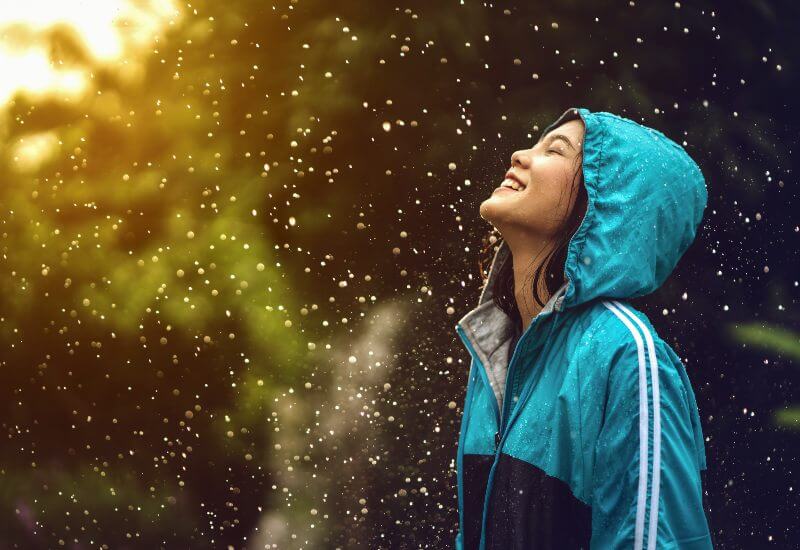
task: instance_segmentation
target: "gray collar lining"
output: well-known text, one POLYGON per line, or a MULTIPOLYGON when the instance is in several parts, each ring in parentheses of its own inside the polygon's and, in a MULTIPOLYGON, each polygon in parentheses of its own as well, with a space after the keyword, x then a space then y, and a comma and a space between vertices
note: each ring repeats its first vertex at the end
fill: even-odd
MULTIPOLYGON (((458 322, 479 358, 485 370, 497 401, 499 410, 502 410, 502 404, 505 391, 508 365, 508 354, 510 345, 513 338, 513 326, 510 317, 496 305, 491 297, 491 291, 487 290, 488 282, 481 294, 482 303, 462 317, 458 322)), ((537 316, 559 310, 561 306, 568 283, 564 283, 551 297, 537 316)), ((494 270, 496 256, 490 269, 491 274, 494 270)))

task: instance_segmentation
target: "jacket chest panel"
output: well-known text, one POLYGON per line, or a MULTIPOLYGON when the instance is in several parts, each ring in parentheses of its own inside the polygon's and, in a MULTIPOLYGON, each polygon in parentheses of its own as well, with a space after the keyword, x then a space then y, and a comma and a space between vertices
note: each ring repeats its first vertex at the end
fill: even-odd
POLYGON ((520 383, 520 392, 524 393, 526 384, 534 384, 528 396, 518 406, 522 407, 510 427, 501 451, 506 454, 539 468, 547 475, 560 479, 578 495, 582 495, 583 457, 580 402, 578 388, 577 369, 571 368, 567 362, 556 365, 550 364, 537 378, 530 373, 526 380, 520 383))

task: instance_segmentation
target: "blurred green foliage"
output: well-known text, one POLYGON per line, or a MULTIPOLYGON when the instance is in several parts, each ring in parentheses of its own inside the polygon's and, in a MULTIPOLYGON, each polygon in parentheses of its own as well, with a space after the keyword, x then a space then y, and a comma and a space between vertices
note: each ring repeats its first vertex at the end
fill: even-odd
MULTIPOLYGON (((770 352, 779 356, 785 356, 793 363, 800 364, 800 333, 778 326, 753 322, 753 323, 729 325, 727 330, 734 340, 743 344, 770 352)), ((776 410, 772 413, 775 426, 800 429, 800 404, 776 410)))

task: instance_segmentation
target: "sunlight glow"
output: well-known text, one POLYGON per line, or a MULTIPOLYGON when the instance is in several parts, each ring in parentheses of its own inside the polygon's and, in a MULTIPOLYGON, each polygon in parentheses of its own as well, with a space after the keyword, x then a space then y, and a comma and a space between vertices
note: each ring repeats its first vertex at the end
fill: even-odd
POLYGON ((5 76, 0 82, 0 106, 4 105, 20 90, 35 96, 50 95, 66 100, 87 92, 92 67, 65 64, 52 53, 49 42, 51 33, 61 27, 72 29, 93 64, 120 65, 117 61, 125 57, 124 66, 143 53, 145 48, 160 37, 168 26, 174 24, 181 14, 173 0, 154 0, 135 2, 128 0, 80 0, 69 2, 54 0, 26 0, 22 2, 6 3, 0 11, 0 69, 5 76))

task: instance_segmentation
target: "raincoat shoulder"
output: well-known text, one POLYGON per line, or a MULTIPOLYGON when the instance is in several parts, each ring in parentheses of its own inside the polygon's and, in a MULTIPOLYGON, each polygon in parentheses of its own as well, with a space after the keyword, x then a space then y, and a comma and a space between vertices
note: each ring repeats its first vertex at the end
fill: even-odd
POLYGON ((707 467, 700 420, 693 390, 683 363, 671 347, 661 339, 646 316, 625 301, 601 300, 586 310, 585 315, 593 318, 572 358, 579 369, 581 430, 584 466, 584 483, 576 496, 592 507, 592 529, 591 548, 712 548, 711 539, 704 511, 701 472, 707 467))

